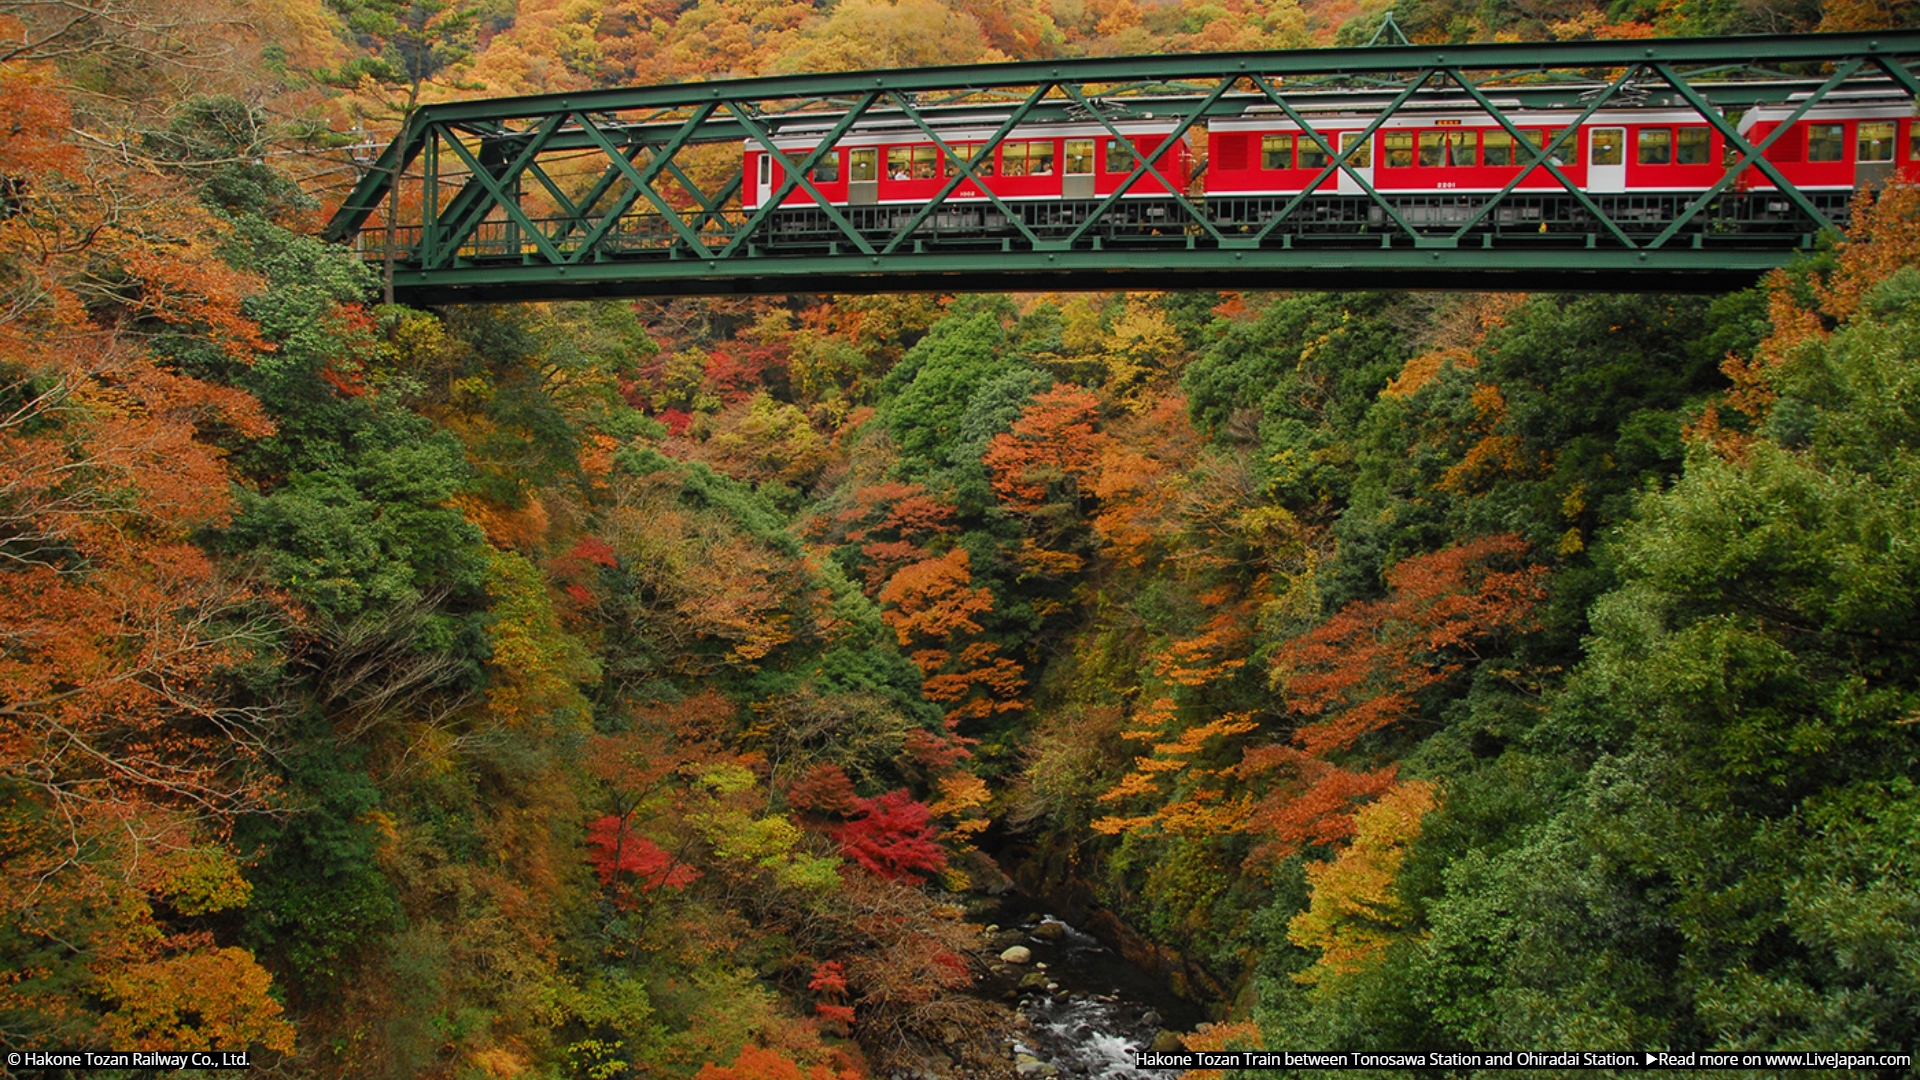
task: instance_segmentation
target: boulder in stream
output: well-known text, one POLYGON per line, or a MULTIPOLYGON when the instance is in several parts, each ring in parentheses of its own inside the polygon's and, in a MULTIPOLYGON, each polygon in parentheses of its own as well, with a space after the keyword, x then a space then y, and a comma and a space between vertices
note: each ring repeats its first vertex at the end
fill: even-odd
POLYGON ((1064 938, 1067 928, 1064 923, 1056 920, 1048 919, 1029 930, 1032 936, 1041 940, 1052 942, 1057 942, 1064 938))
POLYGON ((1015 945, 1002 952, 999 958, 1003 962, 1011 964, 1026 964, 1032 960, 1032 951, 1025 946, 1015 945))

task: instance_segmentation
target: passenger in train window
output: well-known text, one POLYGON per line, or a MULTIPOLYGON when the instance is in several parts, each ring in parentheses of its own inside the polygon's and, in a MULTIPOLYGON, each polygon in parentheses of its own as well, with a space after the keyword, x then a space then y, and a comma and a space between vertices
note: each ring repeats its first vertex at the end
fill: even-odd
MULTIPOLYGON (((974 175, 981 177, 989 177, 994 175, 992 154, 980 155, 980 145, 974 144, 954 146, 953 148, 957 156, 969 164, 974 175)), ((952 167, 953 174, 958 175, 959 171, 957 167, 952 167)))
POLYGON ((1664 165, 1672 163, 1672 130, 1667 128, 1643 128, 1638 133, 1638 163, 1644 165, 1664 165))
POLYGON ((1268 169, 1288 169, 1292 167, 1292 158, 1294 143, 1294 136, 1290 134, 1268 135, 1262 137, 1262 167, 1268 169))
POLYGON ((1125 174, 1133 171, 1137 163, 1131 144, 1123 140, 1110 138, 1105 141, 1106 172, 1110 174, 1125 174))
POLYGON ((1677 128, 1674 160, 1681 165, 1702 165, 1711 163, 1711 130, 1704 126, 1688 126, 1677 128))
POLYGON ((1896 124, 1892 121, 1863 121, 1858 124, 1856 160, 1862 162, 1887 162, 1893 160, 1896 131, 1896 124))
POLYGON ((1839 162, 1845 160, 1844 124, 1810 124, 1807 133, 1807 162, 1839 162))
MULTIPOLYGON (((1298 168, 1320 170, 1328 164, 1328 155, 1319 143, 1310 136, 1302 135, 1298 141, 1298 168)), ((1333 137, 1329 136, 1329 144, 1333 137)))
POLYGON ((838 151, 830 151, 819 160, 811 171, 810 178, 814 183, 835 183, 839 181, 840 167, 838 156, 838 151))

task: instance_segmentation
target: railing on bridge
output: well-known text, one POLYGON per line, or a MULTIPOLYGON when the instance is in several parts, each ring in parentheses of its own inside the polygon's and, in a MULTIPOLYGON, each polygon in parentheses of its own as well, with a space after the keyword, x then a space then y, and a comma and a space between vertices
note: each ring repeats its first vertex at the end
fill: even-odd
POLYGON ((1411 46, 1046 62, 753 79, 440 104, 423 107, 352 192, 328 230, 390 267, 396 296, 413 302, 700 293, 1167 287, 1721 288, 1749 281, 1845 218, 1851 189, 1800 189, 1766 153, 1774 138, 1819 105, 1867 96, 1912 103, 1920 32, 1517 45, 1411 46), (1354 150, 1327 141, 1328 100, 1368 118, 1360 146, 1391 120, 1441 99, 1491 118, 1521 149, 1511 179, 1497 190, 1468 193, 1383 191, 1354 150), (1595 193, 1570 180, 1565 160, 1584 121, 1624 109, 1678 110, 1713 130, 1727 154, 1714 182, 1683 191, 1595 193), (968 162, 1038 124, 1067 122, 1120 136, 1119 123, 1156 118, 1173 136, 1137 159, 1116 192, 1084 199, 1000 197, 968 162), (1187 186, 1165 182, 1163 153, 1181 139, 1204 141, 1210 125, 1261 114, 1285 118, 1319 146, 1319 174, 1298 191, 1247 195, 1210 190, 1202 167, 1187 186), (841 138, 888 125, 938 148, 945 181, 930 198, 864 207, 825 196, 808 175, 841 138), (743 149, 769 155, 779 178, 743 200, 743 149), (1770 135, 1747 138, 1736 118, 1759 106, 1788 117, 1770 135), (1526 143, 1517 125, 1555 109, 1558 138, 1526 143), (960 126, 993 134, 964 158, 942 139, 960 126), (1156 198, 1121 197, 1160 181, 1156 198))

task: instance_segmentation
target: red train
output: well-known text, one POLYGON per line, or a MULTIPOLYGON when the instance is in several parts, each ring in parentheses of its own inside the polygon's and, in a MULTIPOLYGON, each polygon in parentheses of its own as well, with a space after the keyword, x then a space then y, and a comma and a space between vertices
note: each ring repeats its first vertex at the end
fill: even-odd
MULTIPOLYGON (((1032 125, 1015 128, 987 160, 972 160, 1000 125, 975 123, 942 131, 939 138, 970 163, 1000 199, 1100 199, 1114 192, 1135 168, 1139 154, 1150 153, 1169 137, 1179 124, 1167 121, 1128 121, 1115 124, 1124 142, 1098 123, 1032 125)), ((922 204, 935 196, 957 170, 920 128, 858 128, 844 136, 808 177, 821 194, 837 206, 922 204)), ((749 142, 744 161, 743 205, 750 210, 760 207, 781 185, 785 173, 771 155, 749 142)), ((1182 193, 1190 183, 1190 143, 1184 139, 1154 162, 1158 173, 1182 193)), ((820 137, 785 133, 774 144, 794 159, 813 149, 820 137)), ((1124 197, 1165 196, 1168 188, 1150 174, 1133 184, 1124 197)), ((797 185, 783 201, 783 206, 813 206, 813 197, 797 185)), ((952 192, 951 199, 982 199, 978 185, 969 179, 952 192)))
MULTIPOLYGON (((1416 226, 1472 221, 1485 195, 1506 188, 1538 149, 1580 120, 1579 109, 1526 109, 1511 101, 1495 102, 1519 130, 1519 139, 1467 98, 1416 100, 1383 123, 1361 147, 1353 144, 1378 113, 1366 98, 1326 96, 1295 107, 1353 166, 1324 176, 1326 150, 1276 106, 1260 105, 1206 122, 1204 165, 1185 136, 1162 154, 1155 167, 1121 192, 1126 214, 1110 215, 1139 229, 1168 234, 1185 231, 1186 214, 1175 212, 1168 187, 1198 202, 1216 225, 1246 229, 1269 220, 1305 193, 1291 231, 1337 230, 1384 220, 1355 173, 1416 226)), ((1598 110, 1563 142, 1553 162, 1570 181, 1627 222, 1655 228, 1723 178, 1734 157, 1724 136, 1688 107, 1626 105, 1598 110)), ((1178 118, 1115 121, 1121 139, 1098 121, 1035 123, 1016 127, 977 171, 984 184, 1035 229, 1073 228, 1090 205, 1122 188, 1138 161, 1174 135, 1178 118)), ((1850 192, 1896 173, 1920 179, 1920 129, 1911 100, 1889 89, 1833 95, 1793 123, 1765 152, 1770 163, 1832 216, 1843 215, 1850 192)), ((938 146, 917 126, 855 126, 812 173, 813 184, 835 207, 911 208, 927 203, 955 171, 938 146)), ((1529 172, 1484 227, 1583 220, 1585 212, 1547 169, 1529 172)), ((1701 225, 1725 231, 1785 218, 1771 179, 1750 165, 1701 225)), ((939 232, 1008 225, 998 211, 967 213, 968 204, 985 207, 978 184, 962 182, 927 227, 939 232)), ((772 157, 750 142, 745 150, 743 205, 756 210, 778 190, 785 176, 772 157)), ((787 237, 827 231, 811 195, 797 185, 781 202, 787 237)), ((1801 101, 1750 108, 1735 129, 1756 144, 1771 135, 1801 101)), ((990 119, 939 128, 942 141, 971 160, 1001 123, 990 119)), ((828 128, 784 129, 775 144, 793 158, 813 149, 828 128)), ((898 218, 882 213, 873 226, 898 218)))

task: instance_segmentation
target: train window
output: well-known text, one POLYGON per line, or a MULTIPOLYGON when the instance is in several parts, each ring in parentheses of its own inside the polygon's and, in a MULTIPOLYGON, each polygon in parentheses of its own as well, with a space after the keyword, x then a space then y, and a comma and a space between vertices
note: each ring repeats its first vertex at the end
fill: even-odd
POLYGON ((871 182, 877 179, 878 150, 871 148, 853 150, 849 152, 849 179, 855 182, 871 182))
POLYGON ((1339 149, 1345 164, 1356 169, 1368 169, 1371 164, 1371 138, 1361 138, 1360 132, 1342 132, 1339 137, 1339 149))
POLYGON ((1441 167, 1471 164, 1472 151, 1467 142, 1467 133, 1459 131, 1426 131, 1419 134, 1418 164, 1424 167, 1441 167))
POLYGON ((1291 169, 1294 143, 1294 136, 1290 134, 1263 136, 1261 144, 1261 164, 1264 169, 1291 169))
POLYGON ((1093 159, 1093 140, 1070 140, 1064 141, 1064 170, 1066 174, 1080 176, 1092 174, 1094 170, 1093 159))
POLYGON ((1909 127, 1909 158, 1920 159, 1920 123, 1911 123, 1909 127))
MULTIPOLYGON (((958 157, 969 163, 975 175, 983 177, 992 176, 994 172, 992 156, 990 154, 982 156, 979 152, 981 148, 978 144, 957 145, 952 148, 958 157)), ((956 167, 952 172, 957 175, 959 171, 956 167)))
POLYGON ((1710 163, 1711 147, 1711 130, 1703 125, 1677 128, 1674 159, 1676 163, 1684 165, 1701 165, 1710 163))
POLYGON ((1673 134, 1670 128, 1643 128, 1638 133, 1637 161, 1643 165, 1664 165, 1672 163, 1672 148, 1673 134))
POLYGON ((1858 126, 1856 160, 1863 162, 1893 161, 1896 125, 1893 121, 1873 122, 1861 121, 1858 126))
POLYGON ((810 174, 811 180, 817 183, 837 183, 840 178, 839 150, 829 150, 815 165, 810 174))
POLYGON ((1845 160, 1844 124, 1813 124, 1808 127, 1807 150, 1807 160, 1811 162, 1836 162, 1845 160))
POLYGON ((1389 132, 1383 135, 1383 166, 1390 168, 1411 167, 1414 163, 1413 134, 1409 132, 1389 132))
POLYGON ((1482 144, 1483 164, 1487 166, 1511 166, 1516 164, 1512 134, 1504 131, 1493 132, 1489 131, 1482 134, 1482 144))
POLYGON ((1004 144, 1001 153, 1002 175, 1010 177, 1051 175, 1054 168, 1054 144, 1050 141, 1035 141, 1031 142, 1012 142, 1004 144))
POLYGON ((1302 134, 1297 140, 1297 167, 1303 169, 1323 170, 1328 164, 1329 156, 1318 141, 1311 136, 1302 134))
POLYGON ((1589 165, 1618 165, 1623 163, 1622 132, 1618 129, 1600 129, 1594 131, 1591 136, 1589 165))
POLYGON ((895 180, 917 180, 932 179, 936 177, 938 154, 937 148, 927 145, 907 147, 889 147, 887 155, 887 167, 889 178, 895 180))
POLYGON ((1105 141, 1105 172, 1112 174, 1116 173, 1123 174, 1132 172, 1138 163, 1131 143, 1124 140, 1110 138, 1105 141))
MULTIPOLYGON (((1536 129, 1522 132, 1536 150, 1552 143, 1566 133, 1566 129, 1536 129)), ((1554 165, 1564 165, 1566 154, 1576 146, 1574 138, 1567 138, 1547 160, 1554 165)))

